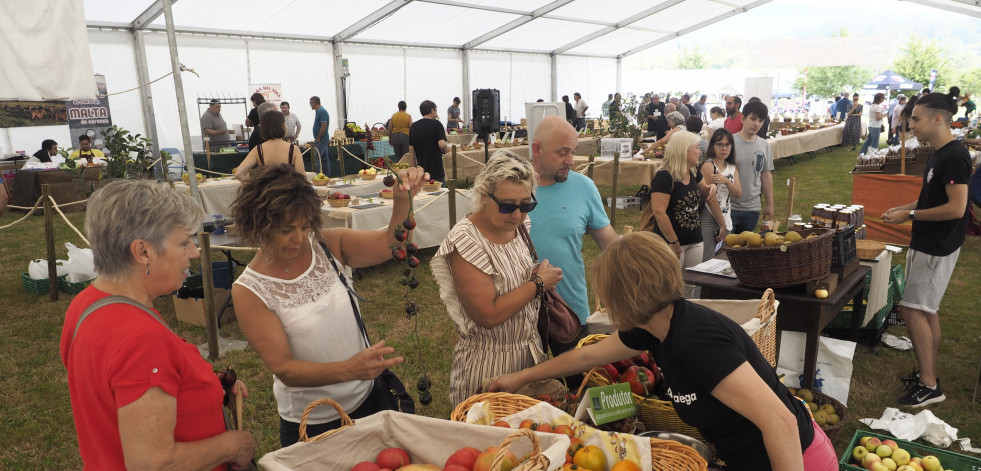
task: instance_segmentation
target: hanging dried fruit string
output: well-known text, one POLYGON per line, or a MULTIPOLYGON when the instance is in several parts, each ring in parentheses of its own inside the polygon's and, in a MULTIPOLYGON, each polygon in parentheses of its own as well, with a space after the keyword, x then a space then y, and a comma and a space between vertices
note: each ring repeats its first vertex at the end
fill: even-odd
MULTIPOLYGON (((415 338, 421 367, 424 374, 417 380, 417 388, 419 392, 419 402, 423 405, 428 405, 433 399, 430 391, 431 381, 426 373, 427 369, 421 346, 421 339, 418 332, 418 304, 416 303, 415 290, 421 283, 414 273, 420 262, 416 255, 419 249, 418 245, 411 240, 411 231, 416 228, 417 223, 414 217, 413 200, 410 196, 409 210, 407 218, 395 228, 394 236, 397 242, 392 247, 392 257, 398 263, 403 263, 407 264, 402 273, 401 285, 408 287, 403 297, 405 301, 404 308, 407 316, 414 319, 414 326, 412 334, 415 338)), ((385 157, 385 167, 389 173, 384 177, 383 182, 388 188, 403 183, 394 169, 394 165, 389 158, 385 157)))

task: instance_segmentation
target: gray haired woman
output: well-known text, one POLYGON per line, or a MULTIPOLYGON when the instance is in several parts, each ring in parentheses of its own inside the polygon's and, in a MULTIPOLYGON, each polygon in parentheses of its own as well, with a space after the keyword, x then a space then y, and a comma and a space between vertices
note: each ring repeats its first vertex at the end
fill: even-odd
POLYGON ((677 111, 674 111, 667 114, 665 118, 670 128, 667 132, 664 137, 651 144, 645 151, 648 149, 656 149, 663 146, 666 146, 673 134, 680 130, 686 132, 687 128, 685 124, 686 120, 683 114, 677 111))
MULTIPOLYGON (((116 181, 95 192, 89 200, 85 225, 92 247, 98 279, 74 298, 66 313, 60 345, 61 358, 68 371, 69 390, 81 458, 88 469, 155 469, 167 466, 177 469, 245 469, 254 453, 254 440, 248 432, 226 431, 222 409, 222 383, 195 347, 173 333, 153 308, 153 300, 181 288, 192 259, 200 254, 192 239, 205 213, 187 194, 147 181, 116 181)), ((240 381, 231 389, 248 395, 240 381)))
POLYGON ((460 337, 454 350, 450 381, 450 402, 456 404, 481 391, 482 381, 496 376, 515 372, 542 362, 546 358, 536 326, 540 295, 545 289, 554 287, 562 278, 561 269, 551 266, 546 259, 536 266, 529 249, 519 230, 519 226, 531 228, 527 215, 537 204, 533 192, 536 185, 536 174, 529 160, 502 151, 495 154, 476 178, 471 199, 474 211, 455 225, 439 248, 431 263, 431 267, 439 286, 440 294, 460 337))

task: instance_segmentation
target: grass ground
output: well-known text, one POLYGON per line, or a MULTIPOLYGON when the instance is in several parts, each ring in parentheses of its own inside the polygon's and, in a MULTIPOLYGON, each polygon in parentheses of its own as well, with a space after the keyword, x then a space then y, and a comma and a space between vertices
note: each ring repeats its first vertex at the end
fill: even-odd
MULTIPOLYGON (((12 228, 0 231, 0 378, 0 431, 0 469, 80 469, 65 372, 59 358, 58 345, 63 316, 71 297, 63 294, 56 303, 23 291, 20 276, 30 260, 44 257, 43 218, 33 217, 12 228)), ((447 419, 451 411, 446 388, 456 334, 444 311, 428 265, 434 250, 423 251, 423 265, 417 272, 422 284, 417 293, 421 314, 413 320, 405 319, 401 306, 401 287, 395 283, 401 269, 390 263, 365 270, 355 286, 370 302, 362 305, 367 326, 373 340, 385 339, 408 359, 395 370, 412 391, 416 380, 425 372, 434 381, 432 405, 420 406, 417 413, 447 419)), ((981 283, 981 238, 968 238, 941 308, 941 321, 945 336, 940 351, 939 370, 948 400, 929 408, 939 417, 958 429, 960 435, 981 441, 981 406, 971 401, 981 349, 981 324, 976 320, 981 304, 977 288, 981 283)), ((856 350, 849 405, 852 420, 846 424, 836 445, 840 455, 859 424, 857 418, 877 417, 902 394, 897 377, 909 372, 915 362, 912 352, 899 352, 882 346, 872 349, 860 345, 856 350)), ((851 201, 851 176, 847 173, 853 165, 853 153, 838 150, 791 165, 786 159, 778 161, 774 172, 776 215, 786 215, 787 192, 783 182, 792 175, 797 177, 795 212, 802 212, 819 202, 846 203, 851 201)), ((271 388, 271 374, 252 349, 223 355, 214 365, 216 369, 233 366, 252 392, 245 408, 246 428, 256 434, 258 456, 278 448, 278 425, 271 388)), ((180 335, 197 344, 205 343, 205 329, 176 322, 170 298, 159 298, 155 305, 180 335)), ((54 224, 59 258, 67 258, 64 241, 84 246, 76 235, 60 220, 54 224)), ((640 226, 637 209, 618 210, 614 229, 621 233, 624 225, 640 226)), ((242 338, 235 323, 221 327, 225 338, 242 338)), ((595 244, 587 237, 584 250, 588 263, 598 253, 595 244)), ((0 218, 0 227, 15 221, 22 214, 10 213, 0 218)), ((82 227, 83 214, 68 215, 75 225, 82 227)), ((903 326, 891 326, 889 333, 907 335, 903 326)), ((618 194, 634 194, 638 187, 625 187, 618 194)), ((604 198, 610 194, 610 187, 600 187, 604 198)))

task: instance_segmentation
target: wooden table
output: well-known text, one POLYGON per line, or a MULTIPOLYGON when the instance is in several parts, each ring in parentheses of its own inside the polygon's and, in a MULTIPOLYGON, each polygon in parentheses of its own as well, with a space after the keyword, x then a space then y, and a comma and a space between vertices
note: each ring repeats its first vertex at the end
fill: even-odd
MULTIPOLYGON (((71 173, 61 170, 31 170, 19 169, 14 175, 13 181, 9 189, 11 196, 10 204, 15 206, 32 207, 41 195, 42 184, 50 184, 50 194, 59 205, 81 201, 86 199, 90 184, 93 189, 101 187, 101 167, 86 168, 83 174, 84 182, 76 180, 76 176, 71 173)), ((87 204, 75 204, 61 207, 62 211, 66 213, 81 212, 85 210, 87 204)))
MULTIPOLYGON (((866 276, 871 268, 860 265, 856 270, 839 282, 837 288, 824 300, 804 292, 803 284, 774 290, 776 298, 780 303, 780 310, 777 319, 777 329, 804 332, 806 336, 804 367, 802 387, 812 389, 815 379, 819 336, 822 329, 841 312, 842 308, 851 301, 852 305, 851 339, 856 341, 859 327, 864 319, 863 293, 866 276)), ((701 297, 708 299, 759 299, 765 290, 741 285, 737 279, 685 270, 682 277, 686 283, 701 286, 701 297)))

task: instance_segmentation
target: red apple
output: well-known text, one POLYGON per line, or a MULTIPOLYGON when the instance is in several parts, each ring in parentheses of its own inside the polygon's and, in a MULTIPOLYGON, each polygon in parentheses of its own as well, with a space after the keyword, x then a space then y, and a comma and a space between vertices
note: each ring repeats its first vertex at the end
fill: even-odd
POLYGON ((882 459, 878 455, 870 452, 863 458, 862 462, 862 466, 868 469, 874 463, 880 463, 882 459))
POLYGON ((471 471, 473 468, 477 458, 481 454, 480 450, 470 447, 463 447, 452 454, 447 460, 444 465, 445 469, 451 466, 460 466, 466 468, 467 471, 471 471))
POLYGON ((894 450, 900 449, 899 448, 899 446, 897 442, 891 439, 885 439, 887 440, 882 440, 882 444, 887 445, 893 449, 894 450))
POLYGON ((376 463, 370 462, 361 462, 352 467, 349 471, 377 471, 381 469, 376 463))
POLYGON ((400 448, 388 448, 380 451, 376 458, 376 462, 380 467, 393 469, 397 469, 411 463, 410 457, 406 451, 400 448))

